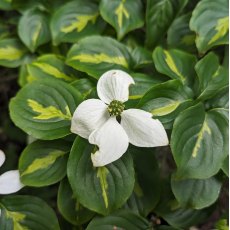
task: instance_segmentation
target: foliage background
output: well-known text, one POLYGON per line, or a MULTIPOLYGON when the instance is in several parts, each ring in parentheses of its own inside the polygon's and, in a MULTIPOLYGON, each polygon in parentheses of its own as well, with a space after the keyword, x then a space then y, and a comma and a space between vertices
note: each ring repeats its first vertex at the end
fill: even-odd
MULTIPOLYGON (((59 223, 61 229, 104 229, 108 229, 107 224, 127 229, 188 229, 195 225, 198 229, 228 229, 226 222, 228 215, 228 112, 228 0, 196 0, 192 1, 180 0, 142 0, 117 0, 112 2, 107 0, 69 1, 44 1, 0 0, 1 17, 0 24, 0 63, 1 67, 0 88, 0 132, 1 148, 6 152, 7 160, 0 172, 19 167, 23 181, 27 186, 16 195, 0 196, 1 211, 0 228, 5 230, 18 229, 59 229, 59 223), (121 69, 130 73, 137 84, 130 89, 131 97, 125 108, 137 107, 152 112, 154 118, 161 120, 167 130, 170 140, 170 147, 147 149, 130 147, 127 155, 110 168, 117 167, 124 161, 132 173, 133 167, 130 162, 134 161, 136 182, 124 191, 125 195, 116 196, 108 195, 112 205, 108 210, 103 205, 102 192, 103 188, 98 188, 97 194, 90 184, 84 185, 83 191, 78 191, 85 181, 75 180, 78 168, 68 163, 68 176, 72 189, 69 185, 66 175, 67 160, 77 160, 68 155, 74 141, 72 152, 80 154, 89 148, 88 143, 69 133, 70 122, 60 118, 53 126, 54 119, 33 119, 39 114, 32 110, 28 111, 28 99, 39 100, 45 107, 57 105, 64 114, 66 102, 72 113, 82 99, 97 97, 95 89, 96 83, 101 74, 110 69, 121 69), (41 159, 35 171, 28 171, 29 165, 33 168, 35 159, 41 159), (43 93, 49 93, 53 100, 47 100, 43 93), (86 200, 84 193, 87 189, 90 194, 86 200), (55 212, 45 206, 43 199, 55 212), (28 203, 34 204, 32 208, 24 205, 28 203), (47 164, 47 157, 51 157, 51 163, 47 164), (108 216, 98 218, 97 213, 108 216), (122 211, 114 211, 122 206, 122 211), (9 105, 10 99, 16 95, 9 105), (32 143, 36 139, 42 139, 32 143)), ((122 185, 109 183, 109 189, 115 188, 120 192, 122 185)), ((79 170, 86 166, 79 164, 79 170)), ((93 171, 89 171, 92 175, 96 175, 93 171)))

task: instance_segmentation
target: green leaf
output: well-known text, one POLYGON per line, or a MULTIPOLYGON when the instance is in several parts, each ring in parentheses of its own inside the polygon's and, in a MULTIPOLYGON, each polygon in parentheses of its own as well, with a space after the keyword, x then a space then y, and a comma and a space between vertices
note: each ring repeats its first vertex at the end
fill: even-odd
POLYGON ((198 224, 203 222, 207 220, 207 219, 211 214, 214 210, 210 208, 208 209, 197 210, 186 208, 181 208, 177 201, 175 199, 171 190, 170 182, 167 180, 161 180, 162 184, 161 194, 161 198, 157 206, 154 210, 154 211, 157 215, 159 217, 163 218, 171 227, 183 229, 189 229, 189 227, 198 225, 198 224))
POLYGON ((224 160, 222 165, 222 169, 225 174, 229 177, 229 156, 227 156, 224 160))
POLYGON ((219 219, 215 225, 215 229, 216 228, 219 230, 229 230, 228 220, 226 219, 220 219, 220 221, 219 219))
POLYGON ((190 29, 196 32, 196 45, 200 53, 204 53, 208 50, 215 46, 224 44, 228 44, 229 17, 228 6, 228 0, 218 0, 214 1, 206 0, 201 0, 197 5, 193 12, 192 17, 190 21, 190 29))
POLYGON ((28 10, 37 8, 43 11, 49 11, 51 7, 50 5, 50 1, 44 0, 31 0, 27 1, 23 0, 11 0, 12 7, 16 10, 23 14, 25 12, 28 10))
POLYGON ((12 5, 11 4, 12 0, 0 0, 0 9, 3 10, 7 11, 8 10, 12 10, 12 5))
POLYGON ((125 153, 123 157, 116 161, 106 166, 97 168, 93 167, 93 165, 90 157, 93 150, 94 146, 90 145, 87 140, 77 137, 71 150, 71 151, 68 163, 67 172, 68 177, 75 196, 80 203, 87 208, 94 211, 107 216, 110 212, 119 208, 123 205, 131 194, 133 189, 134 183, 134 175, 133 162, 131 157, 129 153, 125 153))
POLYGON ((90 94, 96 87, 96 84, 94 83, 90 80, 86 78, 82 78, 82 79, 77 80, 73 82, 72 81, 72 86, 74 86, 74 88, 75 88, 82 94, 83 98, 87 98, 90 94))
POLYGON ((221 182, 216 179, 215 177, 211 177, 207 179, 192 179, 178 180, 172 176, 171 182, 172 190, 175 196, 181 207, 185 207, 195 209, 202 209, 209 206, 214 203, 217 199, 220 193, 221 186, 221 182))
POLYGON ((132 51, 131 54, 131 55, 135 64, 134 65, 134 69, 143 68, 143 67, 151 65, 153 63, 152 58, 151 52, 144 48, 140 46, 135 47, 132 51))
POLYGON ((129 211, 125 210, 120 210, 108 216, 104 217, 95 217, 90 223, 87 227, 86 230, 104 230, 113 229, 138 230, 150 229, 150 225, 148 221, 142 217, 129 211))
POLYGON ((183 230, 180 228, 176 228, 166 225, 158 225, 160 226, 156 226, 156 230, 183 230))
POLYGON ((171 128, 173 122, 180 112, 192 105, 193 101, 192 99, 193 95, 191 89, 185 86, 178 80, 171 80, 164 83, 158 84, 152 87, 142 98, 138 104, 138 108, 151 112, 153 115, 153 117, 158 119, 164 124, 166 128, 171 128))
POLYGON ((205 211, 205 210, 184 209, 182 208, 175 208, 168 205, 169 206, 165 206, 165 212, 158 212, 157 214, 163 218, 169 225, 174 227, 177 228, 187 229, 192 226, 196 224, 200 223, 206 220, 210 214, 208 215, 205 211), (166 208, 168 209, 166 212, 166 208))
POLYGON ((160 196, 160 174, 159 169, 155 155, 154 148, 148 148, 143 152, 142 148, 132 146, 129 150, 133 157, 134 161, 135 170, 136 176, 134 190, 131 196, 128 200, 125 206, 138 214, 144 216, 148 216, 149 212, 153 210, 159 200, 160 196))
POLYGON ((173 22, 168 31, 167 36, 167 42, 169 46, 173 48, 178 48, 187 51, 194 52, 196 51, 195 40, 195 36, 196 36, 194 32, 190 30, 189 26, 189 22, 191 17, 191 13, 187 13, 187 14, 177 17, 173 22))
POLYGON ((5 38, 10 37, 11 33, 10 34, 10 29, 8 25, 2 21, 0 21, 0 40, 4 39, 5 38))
POLYGON ((120 40, 129 32, 133 30, 141 27, 144 25, 143 14, 143 9, 142 2, 139 0, 119 0, 111 1, 107 0, 103 0, 101 1, 100 2, 100 13, 104 20, 114 27, 117 33, 118 40, 120 40))
POLYGON ((18 33, 20 38, 23 42, 29 49, 33 53, 37 48, 39 46, 48 42, 49 42, 50 38, 50 34, 48 16, 47 14, 37 9, 30 9, 26 11, 25 11, 21 18, 20 19, 18 25, 18 33))
POLYGON ((56 80, 49 79, 41 81, 36 81, 28 84, 19 91, 15 98, 12 99, 10 103, 10 114, 11 118, 16 125, 28 134, 40 139, 51 140, 66 136, 70 133, 70 127, 72 115, 76 108, 79 103, 81 102, 82 98, 79 92, 70 85, 66 83, 56 80))
POLYGON ((82 1, 80 0, 76 0, 61 5, 61 7, 57 10, 56 10, 52 17, 50 27, 51 25, 51 30, 53 42, 56 46, 57 45, 62 42, 68 42, 75 43, 80 39, 87 36, 100 33, 104 29, 104 24, 99 17, 99 11, 97 5, 91 1, 87 0, 82 1))
POLYGON ((229 87, 227 86, 225 86, 221 91, 216 94, 214 98, 211 98, 211 99, 207 101, 208 106, 210 106, 212 108, 223 108, 228 109, 229 107, 229 87))
POLYGON ((141 73, 131 73, 131 75, 133 78, 136 84, 130 85, 129 90, 129 100, 140 100, 147 91, 153 86, 157 84, 162 82, 162 80, 158 78, 155 78, 151 76, 141 73))
POLYGON ((47 54, 41 56, 36 60, 27 66, 29 75, 28 76, 27 82, 31 82, 35 80, 50 78, 53 78, 62 80, 66 82, 71 82, 77 79, 74 75, 73 69, 66 65, 65 66, 65 61, 63 57, 52 54, 47 54))
POLYGON ((152 48, 158 44, 159 44, 159 41, 163 40, 168 29, 171 24, 176 17, 179 12, 184 8, 188 1, 186 0, 166 0, 168 1, 162 0, 147 0, 146 13, 146 43, 148 47, 152 48))
POLYGON ((228 84, 228 72, 227 68, 225 68, 219 65, 219 60, 217 56, 214 53, 210 52, 196 64, 195 69, 196 70, 199 81, 199 90, 200 94, 198 98, 200 100, 205 100, 214 97, 217 92, 223 91, 223 87, 224 89, 228 84))
POLYGON ((103 73, 109 70, 113 69, 117 69, 128 70, 130 66, 130 55, 127 49, 124 45, 113 39, 108 37, 96 36, 91 36, 86 38, 81 39, 77 44, 73 45, 68 53, 67 58, 67 64, 78 70, 85 72, 90 75, 98 79, 103 73))
POLYGON ((36 141, 27 146, 22 153, 20 157, 19 164, 19 171, 21 176, 21 180, 23 184, 30 186, 40 187, 50 185, 55 183, 61 180, 66 174, 66 168, 68 156, 67 154, 70 150, 70 146, 68 142, 61 140, 56 141, 36 141))
POLYGON ((23 45, 18 39, 10 38, 8 39, 4 39, 0 40, 0 65, 6 67, 12 68, 20 66, 24 61, 25 55, 27 52, 27 50, 23 45))
POLYGON ((60 229, 57 218, 54 211, 42 200, 39 198, 31 196, 21 196, 9 196, 5 197, 0 200, 0 207, 1 213, 0 222, 1 230, 12 230, 10 229, 19 230, 25 230, 29 229, 38 230, 58 230, 60 229))
POLYGON ((223 109, 213 109, 207 112, 205 112, 203 104, 200 103, 188 109, 179 114, 174 123, 171 139, 171 145, 172 151, 177 167, 177 179, 206 179, 216 174, 221 167, 223 161, 228 153, 228 120, 223 109))
POLYGON ((94 212, 91 211, 82 206, 77 200, 74 196, 71 188, 67 179, 67 178, 63 180, 62 180, 59 187, 58 194, 58 208, 60 212, 65 218, 67 220, 71 223, 75 225, 80 225, 84 223, 89 221, 94 215, 94 212))
POLYGON ((173 79, 177 79, 181 81, 183 83, 192 83, 194 78, 195 73, 194 71, 194 67, 196 63, 196 57, 186 52, 174 49, 166 50, 161 47, 157 47, 154 51, 153 54, 153 58, 155 66, 158 72, 159 72, 168 76, 173 79))

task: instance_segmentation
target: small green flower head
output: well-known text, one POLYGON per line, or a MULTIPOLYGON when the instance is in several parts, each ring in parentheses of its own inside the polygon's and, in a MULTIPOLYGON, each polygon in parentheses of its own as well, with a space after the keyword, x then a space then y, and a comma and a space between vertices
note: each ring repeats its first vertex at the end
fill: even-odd
POLYGON ((111 117, 112 116, 120 116, 123 111, 125 107, 125 106, 122 102, 117 100, 113 100, 109 105, 108 107, 108 111, 111 117))

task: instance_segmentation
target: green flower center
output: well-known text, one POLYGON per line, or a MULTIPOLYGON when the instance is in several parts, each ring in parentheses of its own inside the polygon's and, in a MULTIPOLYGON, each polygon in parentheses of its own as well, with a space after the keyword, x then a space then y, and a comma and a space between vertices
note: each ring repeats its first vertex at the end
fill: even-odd
POLYGON ((123 111, 125 107, 125 105, 121 102, 117 100, 113 100, 109 105, 108 107, 108 111, 111 117, 112 116, 120 116, 123 111))

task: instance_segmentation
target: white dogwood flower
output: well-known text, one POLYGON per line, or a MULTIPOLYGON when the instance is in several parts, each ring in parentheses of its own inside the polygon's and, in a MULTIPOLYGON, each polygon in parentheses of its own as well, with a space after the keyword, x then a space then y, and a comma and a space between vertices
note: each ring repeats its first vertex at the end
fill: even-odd
MULTIPOLYGON (((0 194, 9 194, 14 193, 20 190, 20 189, 25 186, 20 182, 20 178, 19 171, 17 170, 11 170, 6 172, 1 175, 0 176, 0 194)), ((0 152, 0 167, 2 166, 5 161, 5 155, 3 151, 1 149, 0 152)))
POLYGON ((84 138, 88 139, 90 143, 95 145, 99 148, 96 152, 91 154, 91 158, 94 166, 99 167, 106 165, 120 158, 126 151, 130 142, 133 145, 141 147, 152 147, 168 145, 168 140, 166 132, 163 126, 159 120, 152 119, 152 114, 148 112, 138 109, 130 109, 124 110, 125 107, 123 103, 127 101, 129 96, 129 88, 130 84, 135 84, 133 78, 122 70, 110 70, 102 75, 98 81, 97 86, 98 97, 102 100, 96 99, 89 99, 81 103, 77 108, 74 113, 71 124, 71 131, 84 138))

